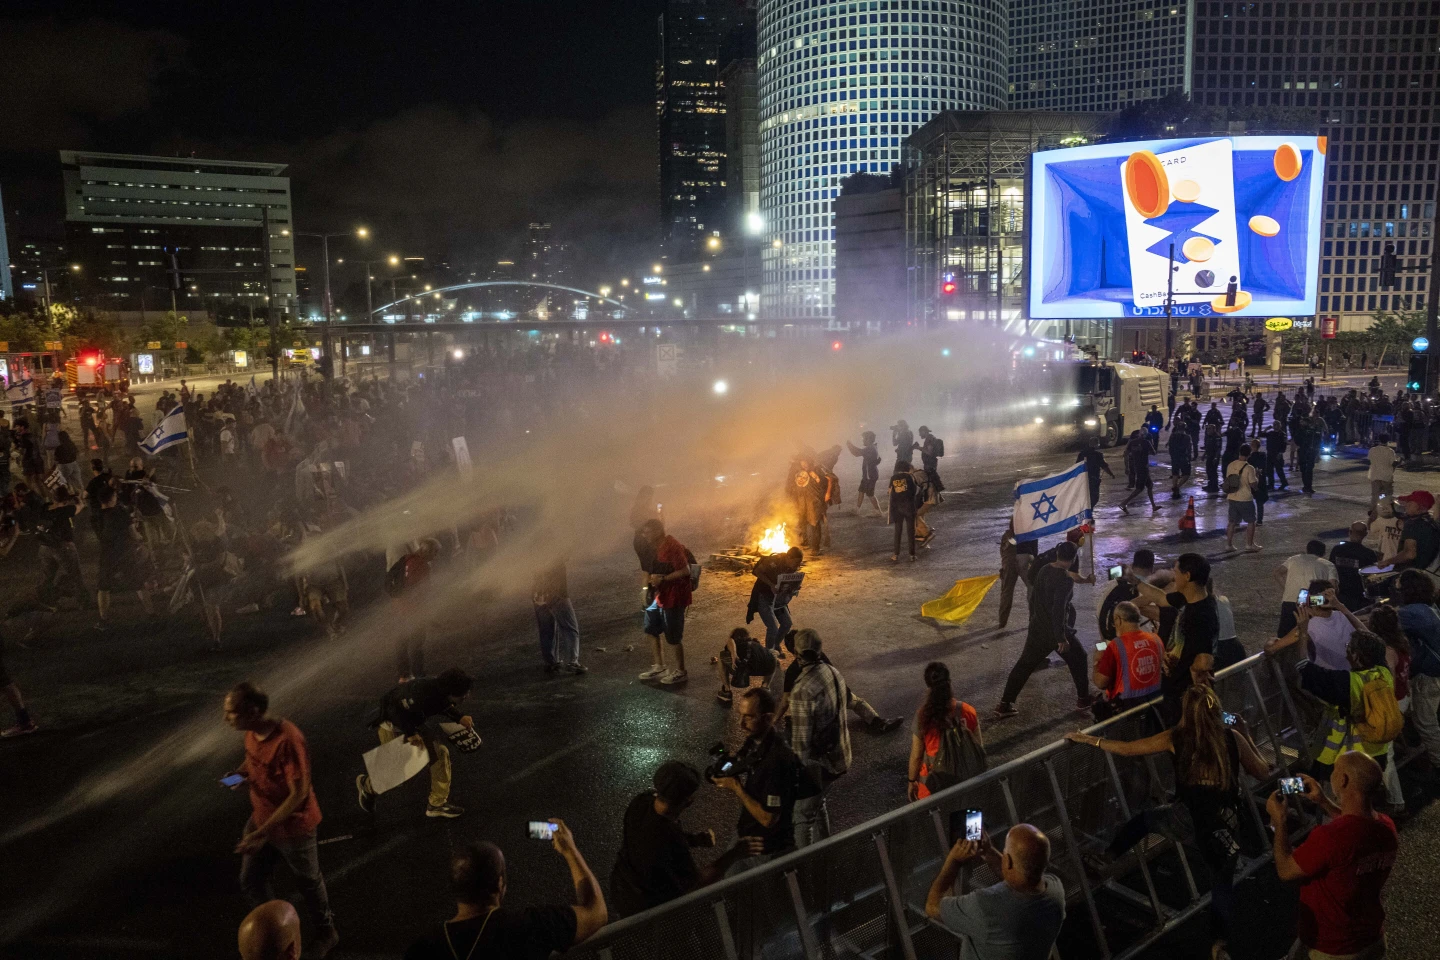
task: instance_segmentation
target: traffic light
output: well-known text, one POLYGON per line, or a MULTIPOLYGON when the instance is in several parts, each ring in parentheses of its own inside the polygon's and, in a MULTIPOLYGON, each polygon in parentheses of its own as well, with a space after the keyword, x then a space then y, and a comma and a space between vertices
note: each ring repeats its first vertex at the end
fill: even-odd
POLYGON ((1379 282, 1381 288, 1392 288, 1396 286, 1397 261, 1395 243, 1386 243, 1380 262, 1380 278, 1379 282))
POLYGON ((947 296, 952 296, 957 292, 958 288, 954 273, 946 273, 942 275, 941 290, 942 295, 947 296))
POLYGON ((1406 389, 1415 393, 1423 392, 1427 381, 1428 363, 1429 357, 1427 353, 1413 353, 1410 358, 1406 382, 1406 389))

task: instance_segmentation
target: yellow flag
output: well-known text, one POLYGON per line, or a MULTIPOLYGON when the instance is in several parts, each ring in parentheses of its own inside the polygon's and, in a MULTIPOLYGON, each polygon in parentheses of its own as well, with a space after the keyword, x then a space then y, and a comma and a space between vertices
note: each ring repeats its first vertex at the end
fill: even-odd
POLYGON ((921 614, 926 617, 958 623, 966 620, 974 613, 989 591, 999 578, 997 575, 985 575, 957 581, 952 589, 942 597, 928 602, 922 605, 921 614))

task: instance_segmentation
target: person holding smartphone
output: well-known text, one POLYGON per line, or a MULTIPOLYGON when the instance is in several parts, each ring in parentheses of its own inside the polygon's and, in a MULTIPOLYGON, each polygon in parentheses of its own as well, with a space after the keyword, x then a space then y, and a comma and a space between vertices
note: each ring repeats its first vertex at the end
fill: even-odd
POLYGON ((1004 957, 1008 960, 1047 960, 1065 919, 1065 892, 1060 878, 1047 870, 1050 857, 1050 841, 1040 829, 1028 824, 1019 824, 1007 832, 1004 851, 998 851, 983 829, 979 840, 956 839, 930 888, 925 907, 926 915, 957 935, 967 937, 974 952, 966 951, 963 956, 985 959, 1004 957), (957 897, 951 894, 961 866, 979 858, 1001 879, 995 884, 957 897))
POLYGON ((1296 607, 1296 626, 1284 636, 1267 642, 1264 650, 1272 656, 1293 645, 1300 644, 1302 656, 1327 669, 1349 670, 1347 655, 1350 638, 1355 631, 1367 629, 1339 599, 1337 588, 1330 580, 1314 580, 1301 593, 1305 600, 1296 607))

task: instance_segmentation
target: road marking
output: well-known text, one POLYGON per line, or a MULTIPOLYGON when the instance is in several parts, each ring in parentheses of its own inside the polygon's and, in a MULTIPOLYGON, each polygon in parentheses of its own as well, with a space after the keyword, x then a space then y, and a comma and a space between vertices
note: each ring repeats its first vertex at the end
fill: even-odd
POLYGON ((510 776, 505 782, 507 786, 512 785, 551 764, 574 752, 587 746, 599 739, 600 734, 596 733, 550 754, 544 757, 510 776))
POLYGON ((331 882, 338 881, 354 871, 388 853, 411 839, 411 833, 407 832, 398 834, 348 863, 343 865, 336 869, 326 871, 326 878, 331 882))

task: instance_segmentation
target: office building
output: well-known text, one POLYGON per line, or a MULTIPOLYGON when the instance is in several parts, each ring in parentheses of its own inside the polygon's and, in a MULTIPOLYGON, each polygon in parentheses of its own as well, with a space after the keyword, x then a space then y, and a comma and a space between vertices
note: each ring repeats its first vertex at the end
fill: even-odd
POLYGON ((5 222, 3 196, 0 196, 0 300, 7 301, 12 301, 15 295, 11 270, 11 260, 5 222))
POLYGON ((289 178, 284 164, 61 151, 66 209, 67 244, 87 296, 97 304, 120 309, 169 309, 172 288, 180 309, 205 309, 220 314, 243 316, 265 309, 267 300, 286 312, 294 312, 296 295, 289 178), (268 266, 264 225, 268 213, 268 266))
MULTIPOLYGON (((539 283, 563 283, 568 271, 565 262, 568 251, 565 245, 556 243, 552 238, 552 226, 548 223, 530 223, 518 267, 519 278, 539 283)), ((511 276, 499 279, 512 279, 511 276)))
POLYGON ((883 174, 900 161, 905 136, 945 109, 1002 109, 1005 97, 1006 5, 1002 0, 856 0, 852 2, 815 2, 811 0, 768 0, 760 5, 758 48, 762 150, 761 211, 765 223, 763 313, 764 317, 833 319, 834 313, 834 205, 843 178, 858 172, 883 174))
POLYGON ((721 58, 721 81, 724 92, 726 111, 725 167, 726 211, 724 220, 719 226, 722 238, 728 240, 744 233, 751 216, 759 213, 760 185, 760 164, 759 103, 755 21, 751 15, 732 30, 728 44, 721 58))
POLYGON ((876 176, 852 177, 845 182, 835 202, 835 319, 838 324, 851 329, 873 325, 896 326, 903 324, 907 317, 905 206, 902 187, 893 174, 889 179, 876 176))
POLYGON ((1191 10, 1195 0, 1010 0, 1008 110, 1117 111, 1141 101, 1190 90, 1191 10))
POLYGON ((709 237, 724 229, 727 209, 726 167, 726 100, 722 80, 720 58, 734 28, 750 13, 738 0, 666 0, 659 22, 659 53, 656 70, 660 202, 663 245, 671 262, 686 262, 697 258, 709 237))
POLYGON ((1326 187, 1318 301, 1319 316, 1339 318, 1339 330, 1364 330, 1377 312, 1424 310, 1431 252, 1440 143, 1440 54, 1440 4, 1397 0, 1374 2, 1215 2, 1196 0, 1193 101, 1205 107, 1228 108, 1232 116, 1263 115, 1285 107, 1313 120, 1316 132, 1328 138, 1326 187), (1395 243, 1400 266, 1395 289, 1380 288, 1379 261, 1387 243, 1395 243))
POLYGON ((925 324, 947 321, 984 324, 1041 336, 1074 336, 1081 341, 1103 340, 1104 322, 1029 323, 1026 298, 1025 192, 1029 159, 1036 150, 1084 144, 1096 138, 1108 117, 1103 114, 1030 111, 954 111, 941 114, 909 137, 905 175, 906 270, 910 319, 925 324))

